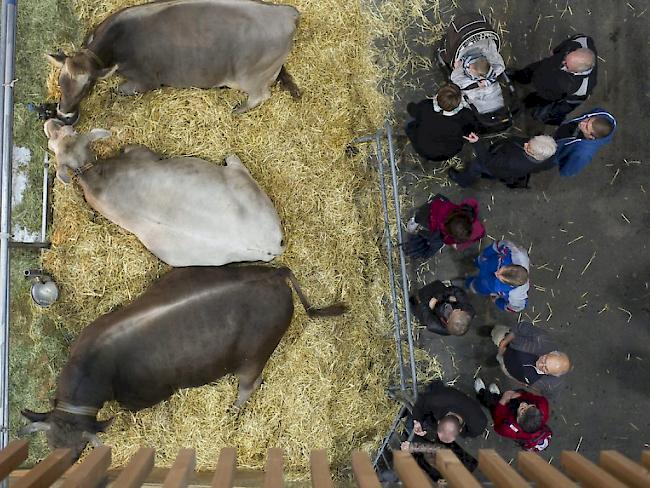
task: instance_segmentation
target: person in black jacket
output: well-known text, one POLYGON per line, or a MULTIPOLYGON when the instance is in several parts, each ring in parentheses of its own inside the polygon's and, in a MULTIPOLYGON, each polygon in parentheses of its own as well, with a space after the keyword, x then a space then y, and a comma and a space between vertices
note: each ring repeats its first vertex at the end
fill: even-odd
POLYGON ((471 186, 478 178, 483 177, 499 179, 511 188, 526 188, 531 174, 557 167, 554 157, 557 146, 553 138, 549 136, 539 135, 528 140, 516 137, 505 140, 488 148, 482 142, 476 145, 476 157, 470 161, 462 173, 453 168, 449 170, 449 177, 461 187, 471 186))
POLYGON ((468 329, 475 312, 464 289, 454 286, 447 286, 441 281, 437 280, 419 289, 410 299, 415 317, 431 332, 443 335, 464 335, 468 329))
MULTIPOLYGON (((487 425, 487 417, 476 399, 468 396, 454 388, 446 386, 439 379, 427 385, 420 393, 416 402, 412 408, 411 417, 407 422, 408 426, 412 421, 413 440, 402 442, 401 450, 415 453, 432 452, 436 449, 451 449, 458 457, 468 470, 473 471, 478 464, 475 458, 465 451, 455 441, 458 436, 467 437, 477 437, 483 433, 487 425)), ((415 454, 414 457, 418 463, 429 475, 434 481, 440 478, 440 474, 431 465, 424 456, 415 454)))
POLYGON ((535 90, 524 99, 525 106, 532 109, 533 117, 547 124, 554 125, 559 125, 569 113, 589 97, 597 83, 597 52, 592 38, 584 35, 580 34, 564 41, 554 49, 552 56, 531 64, 520 70, 508 73, 514 81, 523 84, 532 84, 535 90))
POLYGON ((405 132, 416 152, 423 158, 433 161, 446 161, 460 152, 465 141, 474 142, 479 139, 473 132, 477 127, 477 121, 471 110, 464 104, 460 88, 451 82, 440 88, 435 98, 423 100, 416 104, 411 102, 407 106, 407 112, 414 119, 406 125, 405 132))

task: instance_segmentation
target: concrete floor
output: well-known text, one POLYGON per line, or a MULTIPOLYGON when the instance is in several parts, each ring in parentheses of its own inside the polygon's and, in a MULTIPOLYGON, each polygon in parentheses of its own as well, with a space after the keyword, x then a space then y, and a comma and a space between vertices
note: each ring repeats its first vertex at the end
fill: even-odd
MULTIPOLYGON (((648 30, 650 18, 647 2, 602 0, 474 1, 457 2, 465 11, 480 8, 494 17, 506 30, 502 53, 509 67, 521 67, 544 56, 563 39, 581 31, 594 37, 599 54, 599 82, 590 100, 578 109, 579 114, 591 107, 607 108, 618 118, 618 131, 613 143, 603 149, 583 173, 573 178, 562 178, 554 171, 532 177, 530 190, 511 190, 496 182, 481 180, 474 189, 462 190, 455 186, 442 188, 410 175, 422 176, 436 166, 424 164, 425 171, 406 160, 401 168, 403 189, 416 205, 424 202, 429 195, 442 192, 456 201, 469 196, 478 198, 488 234, 498 239, 503 236, 531 248, 531 288, 529 305, 523 318, 550 330, 573 360, 574 368, 567 380, 567 388, 553 404, 550 424, 555 433, 551 446, 543 455, 557 465, 561 450, 577 450, 594 461, 600 449, 617 449, 637 461, 641 450, 650 447, 650 424, 646 413, 650 410, 650 305, 650 259, 646 250, 650 227, 649 196, 650 188, 649 133, 645 119, 650 113, 648 70, 648 30), (582 272, 593 255, 590 267, 582 272)), ((482 378, 508 386, 504 377, 486 361, 496 352, 489 339, 477 336, 476 328, 484 324, 514 324, 518 316, 498 310, 479 296, 473 300, 478 311, 473 330, 463 337, 442 338, 424 331, 420 341, 443 361, 446 379, 467 392, 472 392, 473 377, 479 366, 482 378)), ((431 263, 427 279, 456 277, 471 271, 471 259, 477 248, 461 255, 446 248, 431 263)), ((415 74, 423 90, 403 89, 396 113, 404 115, 406 103, 436 93, 432 84, 444 80, 441 72, 415 74)), ((512 442, 491 432, 487 438, 465 443, 472 453, 479 448, 495 448, 508 460, 519 452, 512 442)), ((520 117, 515 125, 530 135, 545 129, 520 117)), ((426 56, 431 53, 415 42, 410 48, 426 56)), ((411 262, 411 273, 415 276, 416 268, 411 262)), ((445 5, 440 11, 452 11, 445 5)))

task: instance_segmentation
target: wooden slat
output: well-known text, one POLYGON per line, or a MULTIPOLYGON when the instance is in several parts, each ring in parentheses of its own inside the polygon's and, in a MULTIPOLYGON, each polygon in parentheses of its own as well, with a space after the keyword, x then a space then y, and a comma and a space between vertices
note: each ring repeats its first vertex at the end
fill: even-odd
POLYGON ((355 451, 352 455, 352 467, 355 478, 359 488, 381 488, 380 484, 369 457, 367 453, 360 451, 355 451))
POLYGON ((611 474, 626 484, 632 487, 646 488, 650 486, 650 471, 646 468, 634 462, 616 451, 610 450, 601 451, 599 465, 611 474))
POLYGON ((442 449, 437 451, 435 456, 436 468, 441 474, 447 482, 450 488, 480 488, 480 485, 471 473, 465 467, 451 450, 447 449, 442 449))
POLYGON ((74 467, 74 470, 69 470, 66 474, 65 480, 62 484, 61 488, 91 488, 95 487, 106 477, 106 473, 111 463, 111 448, 106 446, 94 448, 85 459, 79 464, 74 467))
POLYGON ((163 488, 183 488, 187 487, 190 476, 195 471, 196 461, 195 449, 190 448, 180 450, 172 467, 163 484, 163 488))
POLYGON ((140 448, 132 458, 114 482, 111 488, 139 488, 143 483, 147 476, 154 466, 154 459, 155 453, 154 449, 148 448, 140 448))
POLYGON ((489 449, 480 449, 478 459, 479 463, 478 466, 481 472, 498 488, 529 488, 529 483, 507 463, 499 456, 495 450, 489 449))
POLYGON ((227 447, 221 449, 218 461, 214 475, 212 479, 212 488, 232 488, 235 473, 236 463, 236 449, 231 447, 227 447))
POLYGON ((551 465, 537 454, 532 452, 520 452, 518 456, 518 467, 520 472, 528 479, 536 482, 536 487, 547 488, 573 488, 578 486, 575 483, 551 465))
POLYGON ((401 481, 406 488, 416 488, 433 487, 430 479, 421 469, 413 458, 411 454, 401 451, 393 451, 393 458, 395 469, 397 472, 401 481))
POLYGON ((574 451, 562 451, 560 460, 565 472, 572 478, 580 482, 582 487, 593 488, 626 488, 626 485, 620 482, 606 471, 574 451))
POLYGON ((646 451, 642 451, 641 458, 641 463, 645 468, 650 469, 650 450, 644 450, 646 451))
POLYGON ((22 440, 15 440, 9 443, 6 448, 0 452, 0 480, 4 479, 15 469, 27 459, 28 453, 28 441, 20 439, 22 440))
POLYGON ((14 488, 45 488, 51 486, 71 465, 73 461, 71 449, 56 449, 44 460, 39 463, 33 468, 24 477, 17 481, 14 488))
POLYGON ((326 450, 313 450, 310 454, 311 483, 313 488, 334 488, 334 486, 331 475, 326 450))
POLYGON ((263 488, 281 488, 284 486, 283 463, 283 449, 279 448, 271 448, 267 450, 267 460, 265 466, 265 472, 263 488))

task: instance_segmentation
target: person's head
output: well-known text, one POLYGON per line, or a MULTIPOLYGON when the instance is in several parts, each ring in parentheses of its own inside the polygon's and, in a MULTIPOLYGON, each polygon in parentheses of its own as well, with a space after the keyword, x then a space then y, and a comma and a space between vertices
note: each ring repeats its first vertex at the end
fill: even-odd
POLYGON ((527 282, 529 278, 528 271, 523 266, 517 265, 506 265, 501 267, 495 272, 495 276, 502 282, 508 284, 512 286, 522 286, 527 282))
POLYGON ((546 135, 539 135, 532 138, 524 144, 524 149, 528 155, 539 161, 543 161, 551 157, 555 154, 557 147, 555 140, 551 137, 546 135))
POLYGON ((579 48, 567 54, 564 59, 563 63, 566 68, 566 70, 572 73, 580 73, 588 70, 594 67, 596 60, 596 56, 594 52, 586 48, 579 48))
POLYGON ((439 107, 443 110, 448 112, 456 109, 460 105, 462 98, 462 94, 460 89, 455 83, 447 83, 440 88, 437 93, 436 98, 439 107))
POLYGON ((437 428, 437 436, 441 443, 449 444, 455 441, 456 437, 460 434, 461 428, 461 423, 458 417, 454 415, 448 414, 438 421, 437 428))
POLYGON ((545 374, 553 376, 561 376, 567 373, 571 367, 571 363, 569 357, 564 353, 558 351, 554 351, 539 357, 536 362, 536 368, 545 374))
POLYGON ((444 223, 444 227, 449 236, 453 238, 456 243, 461 243, 469 241, 471 237, 473 225, 473 220, 467 211, 460 208, 458 208, 449 213, 444 223))
POLYGON ((470 314, 462 310, 457 309, 452 311, 447 321, 447 330, 451 335, 460 336, 464 335, 468 331, 470 323, 472 318, 470 314))
POLYGON ((480 57, 470 64, 470 67, 476 75, 483 76, 487 75, 490 70, 491 65, 488 60, 484 57, 480 57))
POLYGON ((524 432, 531 433, 535 432, 541 429, 543 421, 541 411, 536 406, 522 401, 517 409, 517 422, 524 432))
POLYGON ((580 130, 584 135, 586 139, 594 140, 606 137, 610 135, 614 128, 614 123, 610 118, 601 116, 595 116, 586 118, 579 123, 580 130))

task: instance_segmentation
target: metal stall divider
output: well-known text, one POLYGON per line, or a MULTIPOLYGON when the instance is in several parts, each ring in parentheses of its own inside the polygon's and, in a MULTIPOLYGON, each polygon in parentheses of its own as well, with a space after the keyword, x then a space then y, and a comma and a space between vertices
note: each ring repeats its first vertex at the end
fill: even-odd
POLYGON ((373 468, 379 471, 382 460, 386 470, 393 465, 386 454, 391 440, 407 411, 417 400, 417 374, 414 350, 413 330, 409 305, 409 284, 403 247, 403 230, 399 197, 399 183, 395 158, 392 128, 387 120, 384 127, 377 130, 375 134, 354 139, 353 144, 366 143, 374 143, 376 160, 383 211, 384 227, 384 237, 387 255, 390 291, 397 359, 399 368, 399 385, 389 388, 389 393, 399 389, 398 398, 405 401, 373 459, 373 468), (386 163, 389 167, 393 206, 395 217, 391 219, 386 182, 386 163), (404 312, 405 331, 403 328, 398 293, 399 282, 401 285, 401 293, 404 312), (396 275, 394 259, 396 249, 399 261, 399 279, 396 275), (404 357, 402 346, 404 335, 407 343, 408 357, 404 357), (391 228, 391 220, 395 224, 396 243, 394 243, 391 228), (383 142, 384 138, 388 150, 386 155, 383 142))
POLYGON ((6 448, 8 441, 9 418, 8 411, 9 346, 9 243, 11 236, 11 210, 13 127, 13 108, 14 66, 16 19, 16 0, 3 0, 2 5, 1 53, 1 61, 3 73, 3 93, 1 109, 2 117, 2 134, 0 182, 1 187, 0 212, 0 353, 0 421, 2 422, 0 436, 0 448, 6 448))

